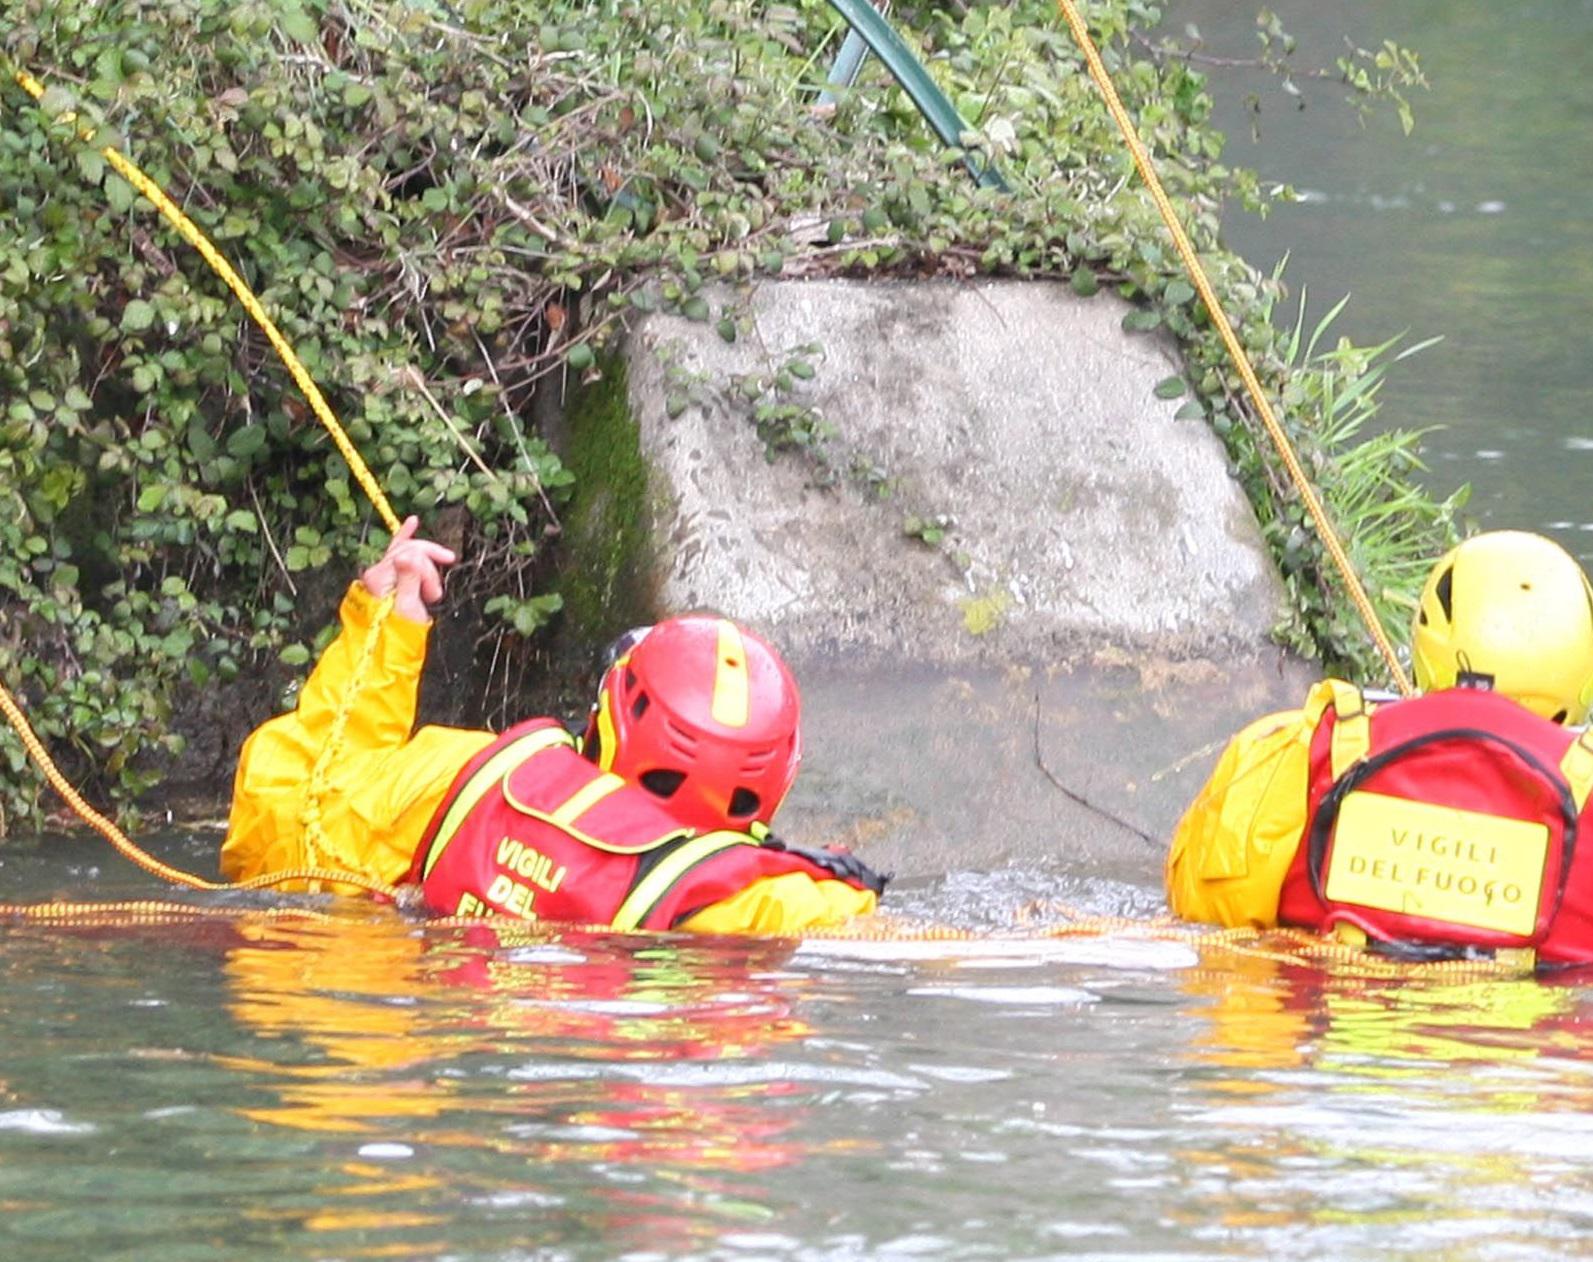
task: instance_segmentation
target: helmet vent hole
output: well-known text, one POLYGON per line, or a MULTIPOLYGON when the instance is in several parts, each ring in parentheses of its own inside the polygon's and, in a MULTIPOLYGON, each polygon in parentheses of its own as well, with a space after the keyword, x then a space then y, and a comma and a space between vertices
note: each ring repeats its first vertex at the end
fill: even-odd
POLYGON ((1563 708, 1556 712, 1551 721, 1556 724, 1564 724, 1568 716, 1568 710, 1563 708))
POLYGON ((758 794, 744 787, 738 787, 733 794, 728 809, 728 815, 732 818, 749 818, 755 815, 760 807, 761 801, 758 794))
POLYGON ((636 699, 631 708, 632 720, 640 720, 647 710, 650 704, 649 694, 643 692, 636 699))
POLYGON ((633 669, 627 668, 625 675, 625 685, 627 690, 634 689, 637 685, 637 677, 633 669))
POLYGON ((1453 620, 1453 582, 1454 574, 1453 567, 1449 567, 1440 577, 1435 588, 1435 594, 1442 608, 1446 620, 1453 620))
POLYGON ((642 774, 638 779, 642 786, 657 797, 667 799, 677 791, 686 779, 685 773, 674 770, 655 769, 642 774))

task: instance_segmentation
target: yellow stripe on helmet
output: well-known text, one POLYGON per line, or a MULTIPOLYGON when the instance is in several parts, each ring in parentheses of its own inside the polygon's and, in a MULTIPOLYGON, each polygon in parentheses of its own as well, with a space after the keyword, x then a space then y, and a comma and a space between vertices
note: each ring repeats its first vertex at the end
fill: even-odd
POLYGON ((723 726, 734 728, 746 727, 749 717, 749 676, 744 642, 738 628, 728 620, 719 620, 715 678, 711 706, 711 717, 723 726))
POLYGON ((618 742, 614 712, 614 699, 609 688, 605 686, 600 689, 596 715, 596 723, 598 742, 598 753, 597 764, 602 771, 611 771, 615 760, 618 742))

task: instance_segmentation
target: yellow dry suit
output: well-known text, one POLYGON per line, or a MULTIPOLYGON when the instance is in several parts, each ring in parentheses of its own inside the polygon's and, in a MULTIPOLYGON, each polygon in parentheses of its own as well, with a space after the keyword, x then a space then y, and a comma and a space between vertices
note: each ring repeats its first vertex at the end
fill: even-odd
MULTIPOLYGON (((240 754, 229 824, 220 857, 222 873, 232 881, 304 866, 331 868, 398 884, 409 872, 417 846, 458 772, 497 738, 491 731, 434 726, 414 730, 418 689, 430 628, 393 613, 384 619, 318 798, 322 841, 312 847, 304 826, 310 773, 342 706, 379 602, 355 581, 340 606, 341 629, 305 683, 294 710, 264 723, 247 738, 240 754)), ((704 933, 796 934, 810 928, 833 925, 875 909, 877 895, 839 880, 821 880, 799 871, 760 878, 681 922, 681 929, 704 933)))

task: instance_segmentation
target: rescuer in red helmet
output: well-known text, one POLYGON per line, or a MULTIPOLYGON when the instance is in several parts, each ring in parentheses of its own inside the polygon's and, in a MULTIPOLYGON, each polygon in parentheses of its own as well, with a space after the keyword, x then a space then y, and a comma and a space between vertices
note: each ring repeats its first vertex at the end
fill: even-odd
POLYGON ((800 700, 794 679, 774 648, 728 618, 697 614, 668 619, 617 642, 582 740, 552 718, 529 719, 501 734, 430 726, 412 732, 430 616, 453 552, 416 536, 412 517, 346 596, 340 614, 343 631, 324 653, 291 712, 252 732, 242 751, 221 864, 230 879, 312 866, 419 884, 428 907, 445 914, 509 916, 637 929, 683 929, 700 932, 795 933, 872 911, 885 880, 851 856, 788 847, 768 831, 800 762, 800 700), (392 614, 375 627, 377 601, 392 594, 392 614), (352 707, 344 703, 351 683, 359 689, 352 707), (342 746, 320 758, 329 739, 342 746))

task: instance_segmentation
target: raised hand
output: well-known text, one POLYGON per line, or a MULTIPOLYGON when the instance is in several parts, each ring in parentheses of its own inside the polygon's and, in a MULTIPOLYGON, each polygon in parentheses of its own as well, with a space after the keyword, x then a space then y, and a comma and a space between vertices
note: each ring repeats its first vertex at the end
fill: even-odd
POLYGON ((379 597, 395 593, 394 612, 415 622, 430 623, 429 607, 443 596, 443 570, 457 559, 453 551, 437 543, 415 537, 419 524, 417 516, 410 516, 403 523, 390 542, 382 558, 361 574, 361 583, 371 595, 379 597))

